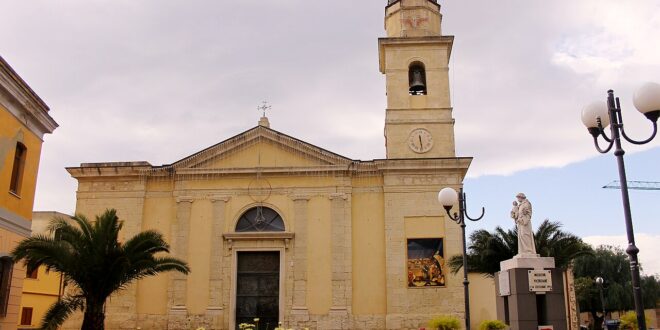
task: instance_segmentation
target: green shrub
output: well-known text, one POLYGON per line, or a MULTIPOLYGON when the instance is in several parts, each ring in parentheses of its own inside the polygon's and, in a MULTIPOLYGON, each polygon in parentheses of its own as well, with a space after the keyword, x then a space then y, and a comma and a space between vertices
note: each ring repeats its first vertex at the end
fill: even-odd
POLYGON ((486 320, 481 323, 479 327, 479 330, 499 330, 506 329, 507 325, 503 322, 499 320, 486 320))
MULTIPOLYGON (((629 311, 620 317, 620 322, 619 329, 626 330, 638 330, 639 328, 637 320, 637 316, 635 312, 631 311, 629 311)), ((647 324, 649 323, 649 319, 645 317, 647 324)))
POLYGON ((439 316, 434 318, 429 321, 429 327, 433 329, 444 330, 459 330, 461 326, 458 318, 451 316, 439 316))

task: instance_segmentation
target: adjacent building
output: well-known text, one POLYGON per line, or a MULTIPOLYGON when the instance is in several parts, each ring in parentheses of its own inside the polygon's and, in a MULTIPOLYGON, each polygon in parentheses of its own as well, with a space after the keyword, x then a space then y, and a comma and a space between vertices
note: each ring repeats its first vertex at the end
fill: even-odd
POLYGON ((19 306, 25 273, 22 265, 15 265, 9 255, 19 241, 30 236, 33 203, 42 144, 44 135, 53 132, 57 125, 48 113, 50 109, 44 102, 10 66, 4 59, 0 56, 0 329, 14 329, 18 323, 19 306))
MULTIPOLYGON (((259 318, 260 329, 271 329, 281 322, 288 328, 333 329, 417 329, 439 314, 464 318, 463 279, 450 273, 444 260, 463 251, 460 227, 446 217, 435 196, 444 187, 460 188, 472 159, 455 155, 453 108, 450 99, 448 69, 454 37, 442 35, 440 5, 434 0, 390 0, 384 12, 387 36, 378 40, 380 70, 386 77, 387 106, 384 123, 386 159, 353 160, 278 131, 263 117, 257 126, 169 165, 154 166, 146 162, 87 163, 66 169, 78 182, 76 212, 92 216, 114 207, 125 224, 122 234, 125 238, 147 229, 158 229, 172 245, 172 254, 190 263, 191 275, 169 274, 139 281, 111 299, 106 308, 107 329, 236 329, 239 324, 259 318)), ((74 317, 64 328, 75 329, 80 319, 74 317)))
MULTIPOLYGON (((53 271, 48 271, 45 266, 41 266, 36 270, 27 274, 23 283, 23 292, 19 312, 18 325, 18 329, 38 329, 45 314, 51 306, 59 300, 62 295, 64 287, 63 277, 60 273, 53 271)), ((69 218, 69 215, 52 211, 34 211, 32 221, 32 235, 52 235, 47 228, 51 220, 56 217, 69 218)))

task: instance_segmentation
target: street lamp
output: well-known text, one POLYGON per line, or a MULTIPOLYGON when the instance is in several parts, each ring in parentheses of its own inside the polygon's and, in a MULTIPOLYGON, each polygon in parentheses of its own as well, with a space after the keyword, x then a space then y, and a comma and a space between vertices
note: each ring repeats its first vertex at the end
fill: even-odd
POLYGON ((639 250, 635 244, 634 234, 630 206, 627 181, 623 156, 625 152, 621 147, 621 136, 630 143, 639 145, 649 143, 657 135, 657 122, 660 115, 660 85, 655 83, 645 83, 634 95, 633 102, 636 108, 652 122, 653 132, 650 138, 642 141, 637 141, 628 137, 624 129, 623 121, 619 98, 614 96, 613 90, 608 91, 607 103, 599 102, 592 103, 582 110, 582 120, 589 132, 593 137, 596 148, 600 153, 607 153, 614 147, 614 154, 617 159, 621 189, 628 243, 626 251, 629 256, 632 276, 633 294, 638 323, 640 330, 646 330, 646 326, 640 282, 640 277, 638 257, 639 250), (606 148, 602 149, 597 141, 600 136, 609 144, 606 148), (610 137, 606 134, 604 129, 610 126, 610 137))
POLYGON ((467 253, 465 227, 466 227, 465 220, 466 218, 472 221, 477 221, 483 218, 485 210, 482 206, 482 213, 478 218, 474 219, 468 216, 466 209, 466 196, 461 187, 458 193, 452 188, 446 187, 441 190, 438 195, 438 199, 445 209, 449 218, 459 224, 462 230, 463 244, 463 264, 464 278, 463 282, 464 286, 465 316, 466 329, 470 329, 469 293, 468 285, 469 286, 467 262, 467 253), (455 212, 451 214, 451 210, 454 205, 458 205, 458 213, 455 212))
POLYGON ((599 289, 599 291, 601 303, 603 318, 603 325, 605 322, 605 317, 606 313, 604 300, 603 289, 603 285, 604 281, 602 277, 597 277, 596 276, 595 281, 599 289))

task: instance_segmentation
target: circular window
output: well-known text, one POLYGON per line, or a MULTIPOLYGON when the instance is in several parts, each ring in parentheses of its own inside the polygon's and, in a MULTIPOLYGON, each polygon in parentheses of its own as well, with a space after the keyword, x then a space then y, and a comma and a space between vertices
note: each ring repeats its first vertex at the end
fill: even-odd
POLYGON ((269 207, 257 206, 246 211, 239 219, 236 225, 235 232, 274 232, 285 231, 284 223, 280 215, 269 207))

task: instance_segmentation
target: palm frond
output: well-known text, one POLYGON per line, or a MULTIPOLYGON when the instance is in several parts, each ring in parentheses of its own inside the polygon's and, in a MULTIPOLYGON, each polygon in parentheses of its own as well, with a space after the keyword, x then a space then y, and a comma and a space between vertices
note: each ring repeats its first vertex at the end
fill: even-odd
POLYGON ((165 241, 160 233, 152 230, 148 230, 139 233, 132 237, 123 244, 123 249, 127 255, 131 255, 139 252, 152 254, 160 252, 169 252, 169 245, 165 241))
POLYGON ((43 318, 40 328, 43 330, 55 330, 59 328, 72 313, 78 310, 84 310, 85 305, 83 296, 65 296, 49 308, 43 318))

